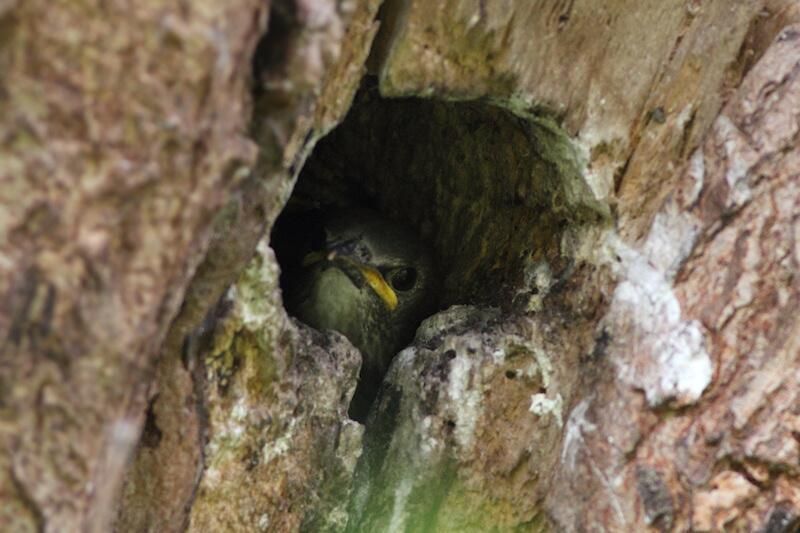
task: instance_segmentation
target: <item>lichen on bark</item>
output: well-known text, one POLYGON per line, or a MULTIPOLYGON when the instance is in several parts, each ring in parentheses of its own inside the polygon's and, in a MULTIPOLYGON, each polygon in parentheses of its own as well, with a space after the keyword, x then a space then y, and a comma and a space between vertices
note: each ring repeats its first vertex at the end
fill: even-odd
POLYGON ((342 519, 350 487, 348 483, 360 449, 361 426, 347 419, 346 412, 354 389, 360 355, 342 336, 331 332, 321 334, 291 322, 282 308, 279 292, 277 264, 266 240, 262 240, 255 256, 220 304, 222 315, 217 317, 205 360, 204 409, 207 419, 207 441, 204 447, 204 466, 189 520, 189 531, 206 531, 224 528, 247 529, 256 525, 258 530, 295 530, 313 523, 315 530, 335 530, 342 519), (286 500, 295 502, 289 509, 285 505, 286 500))
POLYGON ((798 524, 797 309, 797 41, 797 7, 790 1, 490 2, 389 1, 377 21, 378 0, 212 4, 45 3, 0 2, 0 380, 0 529, 107 531, 126 464, 132 453, 116 526, 120 530, 340 530, 368 525, 453 530, 791 529, 798 524), (280 305, 276 265, 265 239, 301 174, 298 191, 324 184, 355 186, 384 213, 409 223, 434 244, 446 277, 443 305, 472 303, 436 314, 398 358, 362 441, 362 428, 345 417, 359 356, 340 335, 315 332, 288 319, 280 305), (372 78, 361 84, 369 50, 372 78), (251 118, 250 82, 257 87, 251 118))
POLYGON ((574 375, 569 369, 579 350, 559 351, 557 339, 565 330, 562 325, 539 323, 535 318, 503 315, 498 309, 457 306, 429 318, 420 328, 413 344, 397 356, 368 424, 364 452, 355 476, 348 531, 389 530, 481 531, 522 527, 532 531, 547 530, 549 522, 542 507, 546 487, 536 481, 558 460, 563 411, 574 393, 574 375))

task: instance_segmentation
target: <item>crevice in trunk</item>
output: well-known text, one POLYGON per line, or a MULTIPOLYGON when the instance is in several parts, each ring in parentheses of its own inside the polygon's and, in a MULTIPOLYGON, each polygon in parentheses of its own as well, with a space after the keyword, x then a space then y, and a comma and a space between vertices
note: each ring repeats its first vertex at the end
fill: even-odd
POLYGON ((608 207, 596 202, 582 177, 582 157, 550 116, 509 110, 486 101, 449 102, 416 98, 382 99, 376 77, 366 77, 345 120, 317 144, 301 172, 293 192, 272 233, 272 244, 276 249, 278 262, 284 266, 283 283, 297 262, 296 242, 320 240, 313 234, 319 228, 300 227, 297 221, 310 211, 371 209, 396 222, 412 228, 433 250, 442 282, 436 309, 465 304, 497 307, 507 314, 539 310, 550 286, 568 271, 569 264, 560 254, 561 233, 567 226, 603 221, 608 207))

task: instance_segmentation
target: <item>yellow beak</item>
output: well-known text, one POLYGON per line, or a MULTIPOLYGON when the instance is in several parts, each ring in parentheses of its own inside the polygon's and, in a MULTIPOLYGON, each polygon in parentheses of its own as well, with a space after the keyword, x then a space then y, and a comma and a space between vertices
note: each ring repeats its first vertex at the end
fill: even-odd
POLYGON ((386 281, 381 273, 376 269, 368 265, 359 262, 349 257, 342 255, 337 255, 335 251, 327 252, 318 251, 307 254, 301 262, 302 266, 309 266, 324 260, 332 261, 338 259, 346 262, 356 267, 367 283, 380 298, 386 306, 389 311, 394 311, 398 304, 398 299, 396 294, 386 281))
POLYGON ((381 299, 389 310, 392 311, 397 307, 398 301, 397 296, 393 289, 389 286, 380 272, 372 267, 365 265, 357 265, 367 283, 381 299))

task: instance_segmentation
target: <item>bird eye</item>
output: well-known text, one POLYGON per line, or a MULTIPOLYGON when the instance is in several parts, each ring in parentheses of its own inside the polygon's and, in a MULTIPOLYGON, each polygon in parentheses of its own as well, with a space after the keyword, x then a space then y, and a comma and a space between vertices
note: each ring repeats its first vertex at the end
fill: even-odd
POLYGON ((389 279, 392 288, 398 291, 407 291, 413 288, 417 279, 417 273, 416 269, 409 267, 401 268, 395 270, 390 274, 389 279))

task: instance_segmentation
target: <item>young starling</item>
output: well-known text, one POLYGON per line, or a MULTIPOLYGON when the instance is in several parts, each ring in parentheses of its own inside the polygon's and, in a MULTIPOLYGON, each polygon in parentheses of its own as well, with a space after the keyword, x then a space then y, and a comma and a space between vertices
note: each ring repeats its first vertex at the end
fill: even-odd
POLYGON ((303 322, 317 329, 337 331, 345 335, 362 354, 362 365, 359 380, 349 411, 350 418, 363 421, 394 355, 410 341, 421 320, 433 311, 436 301, 437 280, 431 253, 413 233, 371 211, 360 209, 349 209, 285 221, 286 225, 293 224, 291 240, 294 251, 283 264, 285 273, 282 282, 287 310, 303 322))

